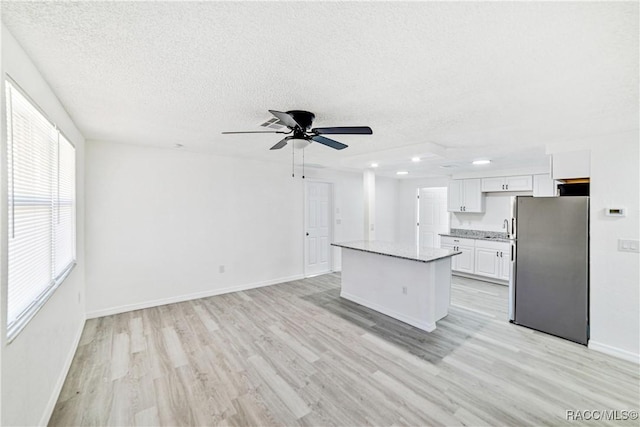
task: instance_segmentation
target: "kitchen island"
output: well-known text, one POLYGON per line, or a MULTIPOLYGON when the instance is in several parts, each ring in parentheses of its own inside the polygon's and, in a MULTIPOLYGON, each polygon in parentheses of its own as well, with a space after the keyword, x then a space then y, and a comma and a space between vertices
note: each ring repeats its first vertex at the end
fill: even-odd
POLYGON ((450 302, 451 274, 451 257, 461 252, 437 248, 422 248, 412 245, 378 241, 355 241, 331 244, 342 249, 342 274, 341 297, 372 309, 423 330, 430 332, 436 328, 436 322, 447 315, 450 302))

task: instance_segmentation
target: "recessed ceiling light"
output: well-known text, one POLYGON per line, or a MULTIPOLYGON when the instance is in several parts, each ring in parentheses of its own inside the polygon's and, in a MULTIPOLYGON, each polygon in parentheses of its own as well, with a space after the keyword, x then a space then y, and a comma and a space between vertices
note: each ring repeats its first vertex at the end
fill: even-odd
POLYGON ((395 173, 398 175, 407 175, 408 173, 408 171, 399 171, 395 173))
POLYGON ((483 165, 490 164, 491 162, 491 160, 486 160, 486 159, 484 160, 476 160, 471 163, 474 165, 483 165))
POLYGON ((419 157, 412 157, 411 160, 413 162, 420 162, 421 160, 421 158, 419 157))
POLYGON ((371 163, 370 166, 372 168, 377 168, 379 166, 378 163, 371 163))

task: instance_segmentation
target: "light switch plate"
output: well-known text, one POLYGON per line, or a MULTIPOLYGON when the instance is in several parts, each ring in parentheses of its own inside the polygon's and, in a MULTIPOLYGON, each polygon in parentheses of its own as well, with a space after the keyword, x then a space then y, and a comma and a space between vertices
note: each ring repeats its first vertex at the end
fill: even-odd
POLYGON ((620 239, 618 241, 618 250, 624 252, 632 252, 639 253, 640 251, 640 240, 620 239))

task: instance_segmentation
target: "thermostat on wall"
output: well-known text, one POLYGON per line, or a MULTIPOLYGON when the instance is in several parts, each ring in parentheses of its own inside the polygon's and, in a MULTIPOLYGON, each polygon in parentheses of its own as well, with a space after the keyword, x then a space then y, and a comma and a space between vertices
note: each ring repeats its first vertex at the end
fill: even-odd
POLYGON ((605 209, 605 213, 607 216, 611 216, 624 217, 626 214, 626 210, 623 208, 617 207, 610 207, 605 209))

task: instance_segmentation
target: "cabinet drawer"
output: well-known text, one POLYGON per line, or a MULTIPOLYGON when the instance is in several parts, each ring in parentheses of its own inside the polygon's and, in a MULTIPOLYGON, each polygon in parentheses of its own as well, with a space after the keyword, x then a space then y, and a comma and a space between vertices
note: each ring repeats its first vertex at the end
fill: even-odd
POLYGON ((444 244, 456 246, 463 246, 474 247, 476 240, 474 239, 461 238, 457 237, 445 236, 441 236, 441 244, 445 245, 444 244))
POLYGON ((477 248, 481 248, 496 251, 509 252, 510 248, 510 244, 506 242, 499 242, 488 240, 476 240, 475 247, 477 248))

